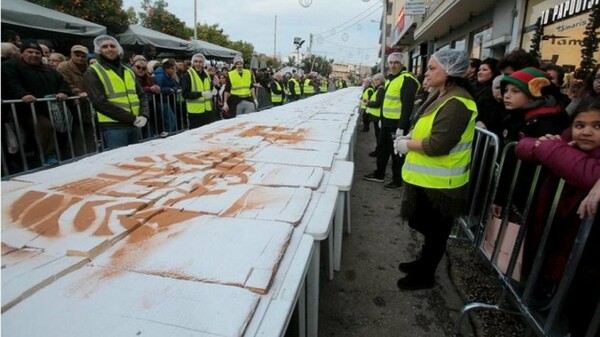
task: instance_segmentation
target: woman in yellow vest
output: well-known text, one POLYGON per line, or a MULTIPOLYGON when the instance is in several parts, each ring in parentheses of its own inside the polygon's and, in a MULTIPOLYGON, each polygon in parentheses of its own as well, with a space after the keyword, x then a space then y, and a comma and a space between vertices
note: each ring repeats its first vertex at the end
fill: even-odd
POLYGON ((469 66, 469 60, 467 52, 449 49, 436 52, 430 59, 425 77, 433 90, 428 98, 420 107, 415 117, 416 122, 409 135, 394 140, 394 150, 407 158, 402 169, 402 177, 406 184, 404 191, 401 212, 402 216, 408 220, 409 226, 424 235, 424 241, 419 258, 412 262, 400 263, 399 269, 407 275, 398 281, 397 286, 403 290, 412 290, 433 288, 435 271, 446 250, 446 243, 454 223, 454 219, 466 209, 472 142, 475 130, 476 105, 469 91, 470 87, 464 76, 469 66))
POLYGON ((383 74, 379 73, 374 75, 372 79, 374 91, 366 102, 364 102, 368 116, 368 122, 373 124, 375 138, 377 143, 375 150, 369 153, 369 157, 377 157, 378 152, 379 148, 380 134, 380 125, 381 111, 385 95, 385 78, 383 74))
POLYGON ((363 81, 363 92, 361 97, 360 106, 360 111, 362 119, 363 128, 362 131, 367 133, 369 130, 369 120, 368 115, 366 109, 366 104, 374 92, 374 88, 372 84, 372 77, 366 77, 363 81))

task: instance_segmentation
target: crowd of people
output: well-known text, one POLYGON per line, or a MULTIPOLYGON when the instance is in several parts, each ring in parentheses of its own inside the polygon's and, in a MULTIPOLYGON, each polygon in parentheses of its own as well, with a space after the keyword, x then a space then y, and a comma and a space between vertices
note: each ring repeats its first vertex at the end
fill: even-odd
MULTIPOLYGON (((403 189, 401 213, 411 227, 425 237, 417 260, 400 263, 398 269, 406 275, 396 283, 401 290, 419 290, 433 287, 435 271, 446 249, 446 242, 457 217, 466 214, 473 139, 477 127, 488 130, 498 136, 501 149, 517 141, 516 150, 507 152, 491 210, 493 217, 509 216, 510 220, 527 226, 521 279, 528 280, 547 222, 558 181, 563 178, 565 183, 548 238, 547 250, 533 294, 532 308, 544 310, 551 302, 565 270, 582 218, 595 216, 600 192, 600 64, 585 78, 570 77, 566 82, 564 69, 554 64, 543 64, 524 50, 514 50, 501 59, 470 59, 465 51, 447 49, 438 51, 430 57, 424 79, 420 82, 400 63, 401 55, 395 52, 388 56, 389 73, 385 79, 381 74, 364 80, 360 105, 363 115, 363 131, 368 132, 372 124, 378 145, 369 155, 377 158, 377 167, 374 172, 363 176, 365 180, 384 184, 386 163, 392 155, 392 180, 382 186, 388 190, 403 189), (526 220, 523 216, 536 164, 544 167, 540 186, 536 193, 534 211, 526 220), (520 171, 515 172, 517 158, 523 161, 520 171), (518 180, 511 194, 511 183, 516 174, 518 180)), ((584 336, 600 298, 599 229, 595 222, 568 294, 566 304, 571 336, 584 336)))
POLYGON ((285 73, 264 69, 248 69, 241 55, 236 56, 232 63, 209 61, 203 54, 194 54, 191 59, 157 58, 157 48, 147 44, 139 54, 124 50, 116 39, 108 35, 99 36, 93 40, 93 51, 80 44, 71 46, 68 57, 33 39, 22 41, 18 33, 4 29, 2 33, 2 98, 5 103, 2 118, 3 129, 10 131, 3 138, 3 146, 9 174, 37 167, 57 164, 65 160, 98 151, 100 146, 107 150, 135 143, 145 138, 164 137, 175 132, 208 124, 220 119, 234 118, 238 115, 257 111, 266 107, 280 105, 346 86, 345 80, 331 80, 314 72, 304 74, 299 70, 285 73))
MULTIPOLYGON (((401 53, 392 53, 387 57, 388 75, 379 74, 364 80, 360 103, 364 132, 373 129, 377 146, 368 156, 376 157, 376 168, 363 179, 383 184, 385 190, 403 190, 402 215, 425 238, 417 260, 400 263, 399 270, 405 274, 396 284, 402 291, 433 288, 436 269, 446 250, 446 243, 456 218, 465 212, 468 197, 473 138, 478 127, 498 135, 501 148, 517 141, 516 150, 507 155, 491 210, 492 216, 522 220, 535 165, 542 164, 546 169, 527 230, 523 261, 523 279, 531 272, 552 201, 550 192, 561 178, 566 182, 559 204, 535 296, 543 303, 544 298, 550 300, 562 276, 582 217, 595 216, 600 193, 600 65, 585 78, 566 77, 564 69, 554 64, 544 64, 523 50, 514 50, 501 59, 487 58, 483 60, 469 58, 465 51, 448 49, 438 51, 430 57, 424 77, 415 76, 403 65, 401 53), (514 191, 510 191, 517 159, 523 160, 514 191), (391 158, 391 180, 386 182, 386 169, 391 158)), ((17 33, 4 30, 2 36, 2 100, 11 102, 10 110, 5 104, 2 115, 3 133, 3 155, 12 170, 26 157, 18 151, 32 151, 39 161, 15 169, 57 164, 71 153, 78 156, 97 151, 100 137, 105 150, 136 143, 145 138, 160 136, 257 111, 263 106, 276 106, 347 86, 343 79, 329 79, 314 72, 305 73, 247 69, 242 56, 236 56, 231 65, 216 66, 199 53, 187 60, 157 59, 157 49, 147 45, 139 56, 126 51, 113 36, 103 35, 94 38, 92 52, 84 45, 72 45, 68 58, 33 39, 22 41, 17 33), (259 102, 261 91, 268 94, 268 102, 259 102)), ((567 305, 572 336, 582 336, 600 296, 599 231, 595 224, 574 279, 567 305)))

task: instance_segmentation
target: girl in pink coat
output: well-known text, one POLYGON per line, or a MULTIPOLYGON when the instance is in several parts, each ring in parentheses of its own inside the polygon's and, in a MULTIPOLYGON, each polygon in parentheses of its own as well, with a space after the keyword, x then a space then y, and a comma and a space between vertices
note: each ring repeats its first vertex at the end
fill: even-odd
MULTIPOLYGON (((518 157, 522 160, 542 164, 549 172, 543 181, 538 195, 537 204, 532 215, 532 225, 528 226, 524 258, 524 270, 529 270, 542 236, 557 184, 560 178, 566 180, 558 206, 546 250, 547 252, 540 276, 540 280, 545 283, 542 287, 552 284, 558 284, 564 272, 581 220, 577 213, 578 207, 600 176, 600 98, 581 104, 579 108, 572 116, 572 126, 561 135, 548 135, 538 138, 524 138, 520 140, 515 150, 518 157)), ((567 312, 573 336, 583 336, 594 313, 600 294, 600 229, 595 221, 567 299, 567 312)))

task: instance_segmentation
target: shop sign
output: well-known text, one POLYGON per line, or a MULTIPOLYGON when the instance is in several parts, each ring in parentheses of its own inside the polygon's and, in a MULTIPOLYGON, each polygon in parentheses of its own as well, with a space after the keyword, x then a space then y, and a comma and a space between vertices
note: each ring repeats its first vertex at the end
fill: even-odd
POLYGON ((599 6, 600 0, 569 0, 561 3, 551 8, 547 9, 542 12, 541 19, 541 25, 543 26, 551 24, 574 16, 591 10, 595 6, 599 6))
POLYGON ((404 5, 404 10, 406 15, 422 15, 426 13, 426 5, 424 1, 422 0, 407 0, 404 5))

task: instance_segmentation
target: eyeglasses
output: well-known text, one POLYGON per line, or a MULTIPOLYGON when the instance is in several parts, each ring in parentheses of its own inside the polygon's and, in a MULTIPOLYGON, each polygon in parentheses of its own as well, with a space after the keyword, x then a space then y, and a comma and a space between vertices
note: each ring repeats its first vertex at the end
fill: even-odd
POLYGON ((143 66, 136 66, 134 67, 138 70, 144 70, 147 68, 143 66))
POLYGON ((59 59, 49 59, 48 62, 54 63, 58 63, 63 62, 59 59))

